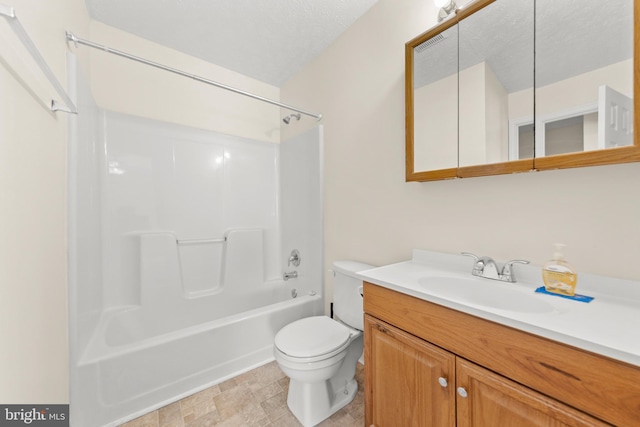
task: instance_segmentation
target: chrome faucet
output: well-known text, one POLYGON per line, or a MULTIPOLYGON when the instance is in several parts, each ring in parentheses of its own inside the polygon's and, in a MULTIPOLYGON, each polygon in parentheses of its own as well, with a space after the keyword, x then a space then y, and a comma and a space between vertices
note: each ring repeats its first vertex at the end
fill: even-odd
POLYGON ((293 249, 290 254, 290 255, 288 259, 288 266, 290 266, 293 264, 294 267, 298 267, 300 264, 301 260, 300 253, 297 249, 293 249))
POLYGON ((495 261, 491 258, 486 256, 480 257, 472 253, 462 252, 462 255, 473 257, 475 261, 472 270, 472 275, 486 278, 496 280, 504 281, 512 283, 516 282, 513 265, 514 263, 528 264, 530 261, 522 260, 512 260, 505 263, 500 273, 498 271, 498 267, 495 261))

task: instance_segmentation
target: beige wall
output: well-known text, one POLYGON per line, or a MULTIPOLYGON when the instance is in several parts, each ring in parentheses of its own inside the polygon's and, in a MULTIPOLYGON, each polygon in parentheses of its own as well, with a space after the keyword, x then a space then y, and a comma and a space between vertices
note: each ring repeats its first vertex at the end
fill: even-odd
POLYGON ((416 115, 414 121, 414 140, 419 142, 414 147, 414 171, 421 171, 454 168, 458 166, 458 90, 458 73, 449 76, 427 85, 421 87, 414 91, 414 110, 416 115), (434 99, 439 99, 438 103, 430 102, 434 99))
POLYGON ((536 113, 538 117, 561 112, 580 106, 591 104, 598 105, 598 89, 604 82, 617 91, 629 96, 633 95, 633 61, 629 59, 566 79, 536 89, 536 113))
MULTIPOLYGON (((91 50, 91 84, 94 97, 100 107, 114 111, 250 138, 273 142, 280 142, 280 110, 272 105, 216 87, 97 50, 91 50)), ((91 25, 91 41, 201 77, 278 101, 280 92, 278 88, 193 57, 148 41, 144 39, 92 20, 91 25)))
MULTIPOLYGON (((66 266, 66 113, 50 113, 45 103, 47 97, 31 89, 29 78, 22 84, 13 74, 20 74, 22 65, 3 50, 11 46, 3 46, 0 57, 11 60, 0 62, 0 196, 0 338, 0 402, 4 404, 45 403, 68 403, 67 303, 66 266)), ((83 0, 42 1, 38 0, 15 0, 7 3, 14 7, 19 19, 62 84, 66 87, 65 29, 72 29, 83 37, 88 35, 88 17, 83 0)), ((29 60, 24 48, 13 46, 18 54, 29 60)), ((0 19, 0 25, 8 27, 4 19, 0 19)))
MULTIPOLYGON (((404 183, 404 43, 436 23, 436 11, 432 2, 420 0, 380 0, 371 10, 319 57, 283 86, 281 96, 283 102, 307 106, 323 113, 325 129, 325 268, 338 259, 353 259, 378 264, 385 264, 408 259, 414 247, 453 253, 468 251, 489 255, 499 260, 523 258, 540 265, 551 255, 553 242, 567 243, 566 256, 581 271, 640 280, 640 199, 637 188, 640 177, 640 164, 632 164, 422 183, 404 183)), ((313 126, 312 121, 306 121, 286 132, 297 132, 305 126, 313 126)), ((326 278, 330 290, 330 276, 326 278)))
POLYGON ((508 139, 508 135, 509 131, 508 126, 509 121, 508 110, 508 93, 491 68, 489 64, 485 63, 485 98, 486 108, 485 112, 486 116, 486 132, 487 160, 490 164, 509 160, 508 139))

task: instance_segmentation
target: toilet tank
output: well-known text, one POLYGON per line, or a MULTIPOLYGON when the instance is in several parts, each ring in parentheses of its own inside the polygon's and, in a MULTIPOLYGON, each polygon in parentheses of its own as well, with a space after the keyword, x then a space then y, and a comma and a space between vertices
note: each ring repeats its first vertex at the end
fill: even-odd
POLYGON ((338 319, 356 329, 363 330, 363 299, 361 294, 362 280, 356 277, 355 273, 376 267, 371 265, 359 262, 351 261, 336 261, 333 265, 334 278, 333 281, 333 310, 338 319))

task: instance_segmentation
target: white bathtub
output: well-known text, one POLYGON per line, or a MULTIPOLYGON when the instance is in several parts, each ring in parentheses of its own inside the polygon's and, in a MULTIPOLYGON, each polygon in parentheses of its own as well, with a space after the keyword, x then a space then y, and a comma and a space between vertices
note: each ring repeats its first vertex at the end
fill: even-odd
MULTIPOLYGON (((272 348, 274 336, 280 328, 296 319, 321 314, 323 304, 320 296, 309 294, 197 325, 160 334, 154 334, 157 325, 140 323, 134 328, 131 319, 136 311, 109 313, 104 317, 89 347, 80 361, 76 381, 81 387, 80 397, 71 408, 71 426, 78 427, 114 426, 273 360, 272 348), (145 331, 150 332, 147 338, 140 335, 145 331)), ((143 316, 136 321, 144 320, 143 316)))
POLYGON ((323 286, 321 157, 322 135, 321 126, 278 145, 101 110, 91 96, 90 84, 77 68, 74 54, 68 54, 69 88, 76 91, 82 114, 69 117, 69 264, 70 420, 73 427, 114 426, 272 360, 272 344, 276 331, 294 320, 323 313, 321 296, 309 294, 311 289, 320 294, 323 286), (301 250, 304 259, 296 279, 282 282, 281 275, 287 268, 288 253, 294 248, 301 250), (299 297, 291 298, 291 289, 297 288, 299 297))

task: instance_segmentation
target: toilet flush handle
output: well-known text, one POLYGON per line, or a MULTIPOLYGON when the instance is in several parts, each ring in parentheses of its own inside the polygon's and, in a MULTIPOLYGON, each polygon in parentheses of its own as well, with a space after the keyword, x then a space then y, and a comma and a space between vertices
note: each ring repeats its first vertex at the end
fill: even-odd
POLYGON ((363 287, 363 286, 359 286, 358 290, 362 298, 363 296, 364 298, 363 287))

